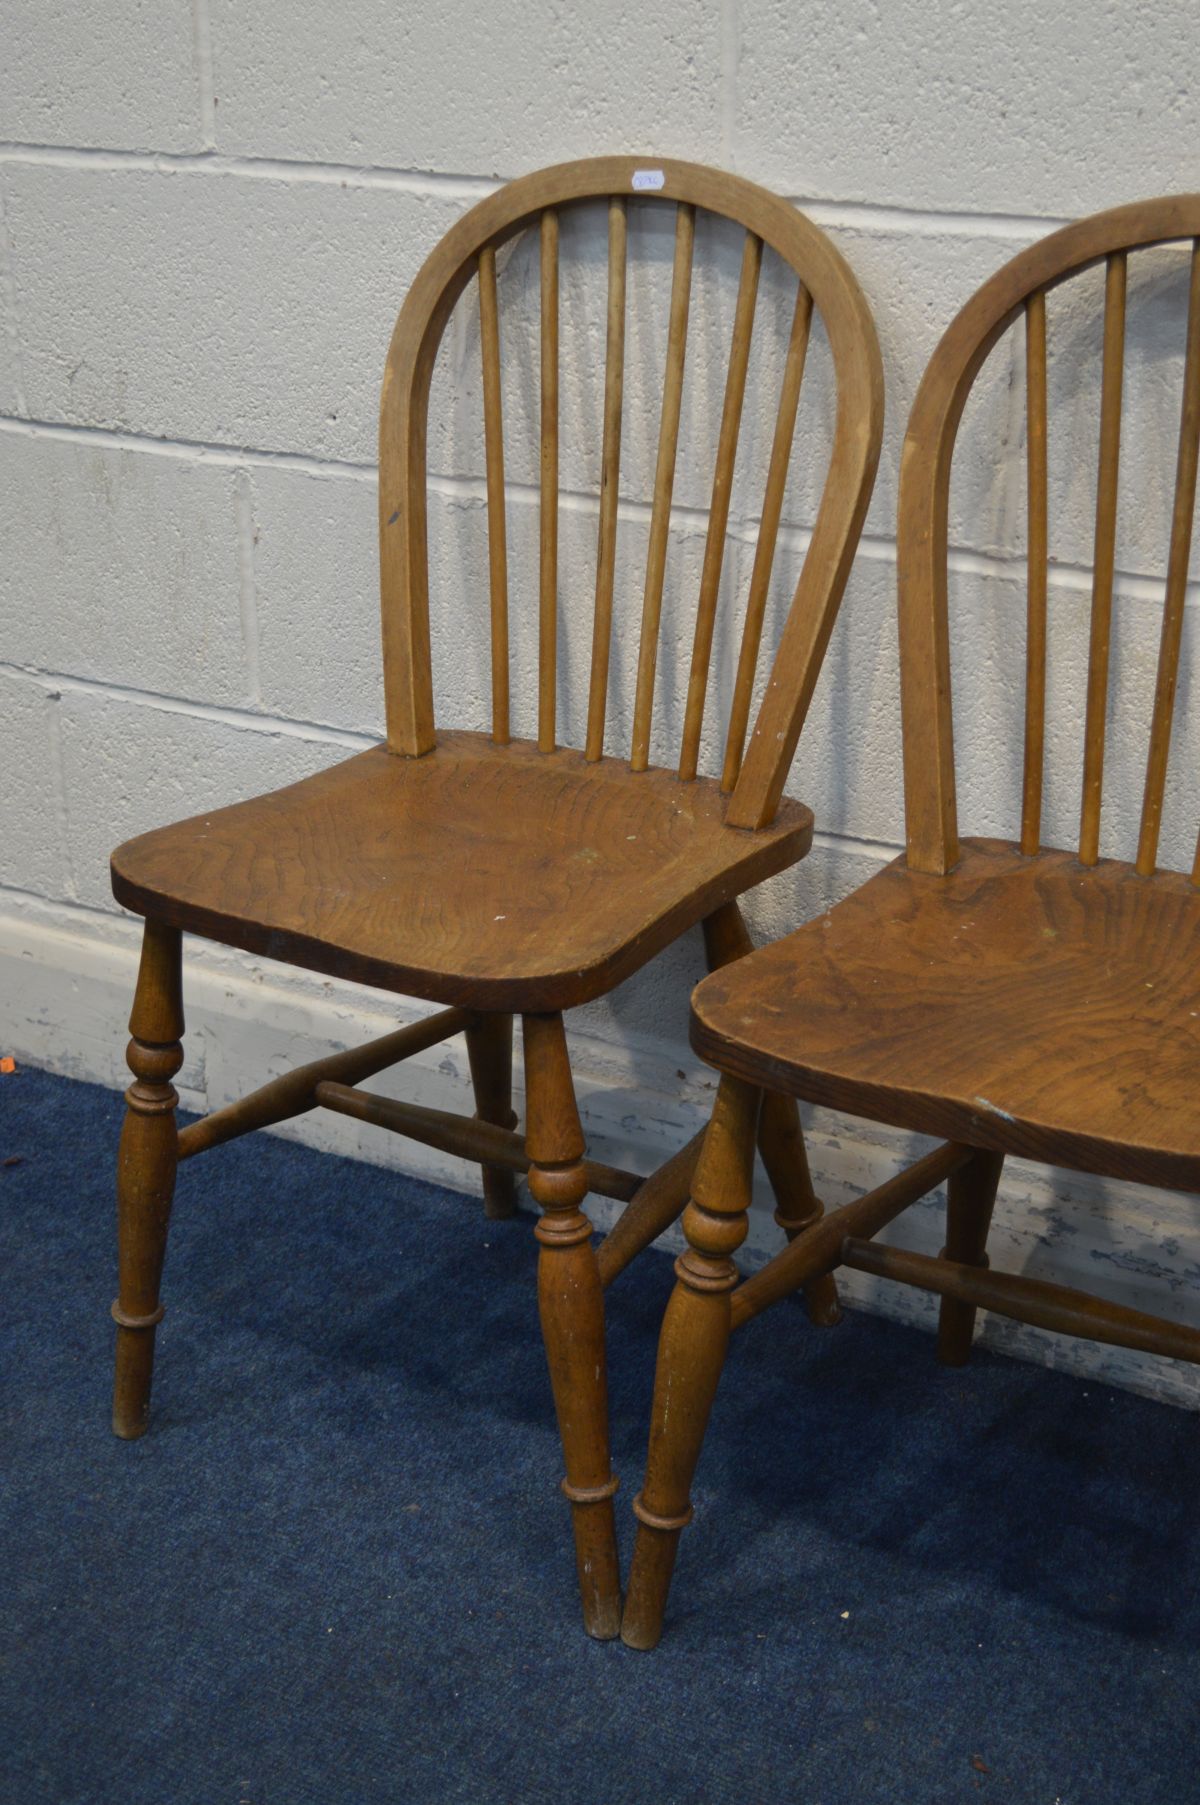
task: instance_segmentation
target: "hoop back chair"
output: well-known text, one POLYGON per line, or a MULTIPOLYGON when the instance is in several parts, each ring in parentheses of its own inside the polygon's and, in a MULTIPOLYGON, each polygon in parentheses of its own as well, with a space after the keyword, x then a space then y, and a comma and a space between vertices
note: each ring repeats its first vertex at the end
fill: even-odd
MULTIPOLYGON (((616 1635, 620 1608, 605 1395, 602 1288, 683 1209, 700 1137, 648 1179, 586 1159, 561 1014, 609 990, 691 926, 702 922, 711 964, 743 955, 750 943, 735 898, 808 851, 813 816, 781 795, 861 528, 879 451, 883 387, 875 329, 856 282, 832 244, 788 204, 746 181, 686 163, 616 157, 558 166, 513 182, 474 207, 447 233, 416 276, 395 327, 384 371, 380 427, 379 522, 387 742, 288 788, 131 840, 112 856, 114 895, 147 919, 128 1050, 133 1079, 120 1152, 115 1432, 130 1438, 145 1430, 168 1218, 177 1161, 319 1105, 480 1162, 489 1214, 511 1214, 516 1173, 525 1172, 540 1207, 538 1300, 565 1458, 585 1622, 594 1636, 616 1635), (177 1133, 172 1079, 183 1061, 180 938, 182 931, 444 1005, 439 1012, 364 1048, 316 1061, 177 1133), (492 720, 490 736, 436 725, 431 653, 426 463, 431 382, 439 344, 456 303, 469 287, 478 297, 486 455, 492 720), (595 596, 586 744, 578 751, 558 745, 559 216, 587 201, 608 202, 607 343, 595 596), (745 236, 677 769, 650 768, 651 722, 685 358, 696 212, 706 210, 744 227, 745 236), (605 756, 605 715, 613 631, 626 313, 627 217, 631 198, 674 208, 674 273, 629 753, 605 756), (497 249, 525 229, 537 231, 540 257, 540 541, 536 742, 512 737, 497 249), (796 275, 797 293, 719 783, 696 772, 758 281, 765 246, 796 275), (812 539, 752 730, 747 733, 812 312, 823 319, 838 390, 832 450, 812 539), (470 1120, 367 1093, 361 1081, 458 1033, 465 1034, 478 1110, 470 1120), (629 1204, 597 1255, 582 1203, 590 1189, 629 1204), (527 1124, 518 1134, 511 1096, 512 1015, 523 1021, 527 1124)), ((763 1150, 786 1231, 796 1233, 816 1212, 794 1100, 777 1098, 764 1117, 763 1150)), ((836 1317, 836 1293, 828 1279, 812 1294, 817 1312, 836 1317)))
POLYGON ((931 358, 914 404, 902 453, 897 537, 907 852, 819 920, 700 984, 693 996, 692 1045, 724 1074, 683 1224, 688 1241, 662 1332, 648 1464, 623 1634, 636 1647, 658 1640, 679 1533, 689 1517, 688 1492, 731 1331, 818 1274, 844 1265, 939 1293, 938 1358, 954 1366, 966 1362, 980 1306, 1041 1328, 1200 1361, 1200 1332, 1058 1285, 989 1270, 985 1243, 1006 1154, 1129 1180, 1200 1191, 1200 852, 1189 875, 1157 869, 1195 503, 1200 415, 1200 195, 1123 206, 1069 226, 1014 258, 966 303, 931 358), (1020 837, 959 840, 956 811, 948 593, 948 527, 952 454, 966 399, 988 354, 1015 321, 1024 324, 1027 425, 1027 606, 1020 837), (1190 279, 1182 399, 1161 633, 1136 855, 1132 863, 1099 857, 1100 809, 1108 716, 1128 261, 1135 251, 1188 240, 1190 279), (1044 845, 1042 817, 1047 745, 1047 291, 1102 262, 1105 291, 1093 571, 1078 850, 1044 845), (744 1237, 754 1125, 764 1087, 943 1139, 943 1144, 882 1186, 827 1216, 742 1284, 730 1257, 744 1237), (939 1259, 875 1243, 876 1233, 945 1181, 948 1189, 946 1244, 939 1259))

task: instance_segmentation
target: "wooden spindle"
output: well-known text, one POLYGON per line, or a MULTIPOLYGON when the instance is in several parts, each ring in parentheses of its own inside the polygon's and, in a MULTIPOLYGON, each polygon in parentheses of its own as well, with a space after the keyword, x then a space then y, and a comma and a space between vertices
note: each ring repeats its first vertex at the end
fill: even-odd
POLYGON ((507 551, 498 310, 494 246, 481 249, 478 262, 486 468, 491 624, 492 737, 496 744, 507 744, 510 737, 507 551))
MULTIPOLYGON (((1136 869, 1143 876, 1153 875, 1156 864, 1178 670, 1197 483, 1197 454, 1200 437, 1200 239, 1193 243, 1182 407, 1164 612, 1136 869)), ((1200 852, 1199 848, 1192 881, 1200 881, 1200 852)))
POLYGON ((608 293, 605 393, 596 589, 585 757, 592 762, 602 757, 609 670, 615 566, 621 430, 624 380, 624 341, 626 302, 627 215, 624 197, 612 197, 609 204, 608 231, 608 293))
POLYGON ((1126 254, 1118 251, 1107 258, 1097 505, 1093 563, 1093 582, 1080 837, 1080 861, 1094 866, 1098 854, 1109 674, 1125 328, 1126 254))
POLYGON ((558 571, 559 404, 558 399, 559 361, 558 330, 559 321, 558 220, 556 212, 547 208, 540 219, 541 364, 540 554, 538 747, 542 752, 554 751, 556 740, 557 579, 558 571))
POLYGON ((571 1504, 581 1599, 587 1632, 598 1639, 616 1636, 621 1621, 620 1579, 612 1500, 618 1484, 610 1466, 605 1358, 603 1289, 589 1220, 581 1207, 588 1190, 583 1141, 561 1015, 527 1015, 523 1017, 530 1192, 544 1212, 534 1232, 539 1243, 538 1282, 539 1311, 567 1472, 562 1488, 571 1504))
POLYGON ((123 1440, 139 1437, 147 1428, 157 1325, 164 1313, 159 1294, 178 1160, 175 1111, 179 1098, 172 1082, 183 1064, 183 1016, 180 930, 152 918, 146 919, 126 1057, 134 1079, 126 1094, 126 1113, 119 1146, 117 1171, 119 1291, 111 1310, 117 1329, 112 1427, 123 1440))
POLYGON ((677 206, 675 245, 668 342, 639 652, 631 759, 633 771, 645 770, 648 764, 659 629, 677 447, 688 320, 694 236, 694 207, 682 202, 677 206))
POLYGON ((762 240, 747 232, 743 256, 714 475, 694 639, 678 776, 686 781, 696 776, 720 579, 724 560, 725 542, 762 255, 762 240))
POLYGON ((768 592, 794 434, 809 337, 812 311, 811 295, 802 283, 797 293, 748 598, 730 718, 721 787, 727 793, 733 789, 739 775, 748 724, 768 592))
POLYGON ((1027 474, 1027 590, 1026 697, 1021 850, 1027 856, 1035 855, 1040 846, 1044 758, 1046 664, 1048 532, 1047 523, 1047 427, 1045 292, 1039 291, 1027 298, 1025 306, 1026 344, 1027 474))

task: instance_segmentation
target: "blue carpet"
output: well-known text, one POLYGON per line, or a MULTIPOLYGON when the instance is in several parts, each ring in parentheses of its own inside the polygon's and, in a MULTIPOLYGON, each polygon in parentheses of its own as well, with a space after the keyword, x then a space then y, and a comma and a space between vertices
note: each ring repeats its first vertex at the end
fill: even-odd
MULTIPOLYGON (((845 1805, 987 1800, 1047 1805, 1175 1805, 1196 1797, 1195 1736, 1200 1685, 1200 1436, 1193 1416, 986 1354, 961 1374, 937 1369, 928 1337, 861 1315, 821 1334, 790 1304, 773 1311, 735 1344, 701 1469, 696 1525, 685 1535, 666 1638, 651 1656, 589 1642, 578 1627, 556 1439, 536 1323, 530 1220, 488 1225, 475 1202, 401 1176, 259 1136, 203 1156, 179 1180, 151 1434, 120 1444, 107 1432, 113 1279, 111 1171, 121 1103, 100 1089, 27 1071, 0 1079, 0 1159, 0 1225, 5 1282, 0 1523, 0 1787, 6 1805, 370 1805, 406 1801, 845 1805)), ((612 1291, 610 1347, 625 1559, 669 1260, 649 1254, 612 1291)))

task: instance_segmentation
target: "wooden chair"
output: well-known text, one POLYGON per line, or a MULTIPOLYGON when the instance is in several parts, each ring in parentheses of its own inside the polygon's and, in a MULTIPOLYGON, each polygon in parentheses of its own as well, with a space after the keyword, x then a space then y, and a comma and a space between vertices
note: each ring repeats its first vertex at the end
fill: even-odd
MULTIPOLYGON (((541 1207, 538 1298, 564 1452, 586 1628, 597 1637, 617 1634, 620 1606, 606 1412, 602 1288, 682 1210, 701 1136, 648 1178, 586 1159, 561 1013, 603 994, 698 922, 714 967, 749 950, 737 895, 806 854, 812 813, 781 795, 857 541, 879 457, 882 375, 873 322, 856 282, 832 244, 791 206, 747 181, 684 163, 616 157, 563 165, 515 181, 475 206, 448 232, 419 272, 397 321, 384 372, 380 443, 380 542, 387 743, 288 788, 133 839, 112 856, 113 894, 146 919, 128 1058, 134 1077, 119 1153, 119 1288, 114 1430, 126 1438, 146 1430, 165 1241, 177 1163, 247 1132, 323 1106, 481 1163, 488 1214, 509 1215, 520 1171, 541 1207), (177 1132, 173 1078, 182 1063, 181 931, 445 1005, 440 1012, 362 1049, 320 1060, 177 1132), (426 449, 432 371, 452 308, 470 284, 478 292, 489 515, 492 734, 435 729, 428 576, 426 449), (557 744, 559 213, 587 201, 608 202, 607 347, 598 546, 586 745, 577 752, 557 744), (735 221, 745 234, 678 768, 649 769, 650 732, 698 209, 735 221), (629 197, 675 213, 670 321, 629 757, 605 756, 622 416, 629 197), (539 669, 536 744, 511 738, 497 248, 529 227, 540 239, 540 494, 539 669), (698 750, 763 246, 795 273, 798 288, 720 780, 697 776, 698 750), (838 393, 832 451, 812 540, 752 734, 746 737, 812 310, 824 321, 838 393), (471 1120, 369 1094, 361 1081, 457 1033, 465 1034, 478 1111, 471 1120), (629 1204, 597 1253, 582 1204, 589 1189, 629 1204), (511 1099, 512 1015, 523 1018, 527 1127, 518 1134, 511 1099)), ((794 1101, 774 1098, 764 1113, 760 1139, 785 1230, 794 1234, 817 1215, 794 1101)), ((837 1317, 832 1280, 812 1290, 817 1316, 837 1317)))
POLYGON ((926 1288, 941 1296, 937 1354, 951 1366, 966 1362, 979 1307, 1054 1331, 1200 1361, 1200 1332, 1049 1283, 988 1271, 986 1238, 1005 1154, 1185 1190, 1200 1190, 1200 853, 1189 876, 1156 869, 1194 510, 1200 421, 1200 195, 1125 206, 1070 226, 1017 256, 972 297, 945 334, 920 384, 902 454, 898 541, 907 852, 821 919, 700 984, 693 996, 692 1045, 724 1074, 683 1222, 688 1242, 662 1330, 646 1479, 622 1636, 642 1649, 657 1642, 679 1534, 689 1517, 689 1489, 731 1332, 804 1283, 841 1265, 926 1288), (1028 584, 1022 809, 1019 841, 958 840, 951 713, 947 524, 952 453, 966 397, 992 346, 1021 319, 1026 343, 1028 584), (1128 254, 1178 239, 1190 240, 1190 300, 1164 610, 1136 862, 1098 857, 1108 694, 1128 254), (1045 846, 1042 831, 1047 662, 1046 291, 1103 260, 1106 272, 1095 550, 1078 853, 1045 846), (743 1239, 755 1125, 765 1087, 946 1141, 877 1189, 826 1216, 740 1285, 731 1257, 743 1239), (940 1259, 875 1243, 877 1232, 945 1180, 948 1187, 946 1242, 940 1259))

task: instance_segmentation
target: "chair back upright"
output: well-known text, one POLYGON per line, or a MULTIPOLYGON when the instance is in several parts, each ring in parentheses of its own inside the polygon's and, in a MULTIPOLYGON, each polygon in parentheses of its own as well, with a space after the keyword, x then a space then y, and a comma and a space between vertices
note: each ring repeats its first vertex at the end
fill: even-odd
MULTIPOLYGON (((1027 546, 1023 756, 1019 845, 1031 857, 1043 846, 1043 797, 1047 751, 1047 293, 1088 269, 1103 263, 1105 279, 1098 450, 1078 854, 1085 867, 1098 864, 1110 677, 1129 260, 1133 254, 1180 241, 1190 265, 1180 413, 1160 640, 1135 857, 1136 872, 1149 877, 1156 872, 1179 668, 1196 493, 1200 411, 1200 195, 1181 195, 1126 205, 1071 224, 1017 255, 974 294, 946 331, 924 374, 910 418, 901 461, 898 538, 901 672, 908 864, 912 869, 944 875, 959 859, 952 706, 948 586, 950 478, 956 438, 967 397, 989 353, 1019 319, 1024 327, 1027 546)), ((1191 879, 1200 884, 1200 846, 1191 879)))
POLYGON ((456 302, 474 284, 478 307, 488 522, 491 736, 499 745, 509 742, 512 672, 497 250, 520 232, 537 230, 540 271, 537 745, 551 752, 559 733, 559 221, 564 211, 588 202, 607 202, 607 307, 599 507, 584 756, 604 757, 614 628, 616 549, 624 388, 630 207, 645 204, 674 208, 674 243, 668 330, 643 592, 637 620, 616 630, 637 632, 637 666, 627 758, 633 773, 648 767, 668 540, 678 446, 697 213, 707 211, 743 226, 745 234, 695 612, 677 766, 681 781, 696 777, 763 249, 768 246, 796 276, 796 294, 722 754, 721 779, 730 824, 752 828, 769 823, 777 809, 846 581, 873 483, 882 429, 882 371, 876 334, 865 300, 847 265, 827 237, 787 202, 738 177, 681 161, 612 157, 560 165, 513 181, 475 206, 447 233, 421 268, 397 320, 385 368, 380 427, 381 587, 388 745, 399 754, 421 757, 436 745, 430 633, 427 456, 431 380, 439 346, 456 302), (814 310, 824 324, 837 391, 832 450, 800 578, 751 727, 767 601, 814 310))

